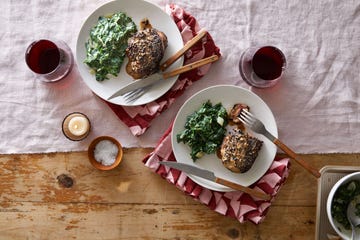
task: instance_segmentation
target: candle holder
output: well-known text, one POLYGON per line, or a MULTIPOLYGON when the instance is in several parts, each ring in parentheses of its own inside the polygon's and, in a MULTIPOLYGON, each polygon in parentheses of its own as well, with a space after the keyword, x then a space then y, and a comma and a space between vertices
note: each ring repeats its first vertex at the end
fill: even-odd
POLYGON ((79 141, 85 139, 88 135, 90 131, 91 127, 91 125, 90 121, 86 115, 82 113, 78 112, 75 112, 68 114, 64 119, 62 123, 62 130, 64 135, 70 140, 75 141, 79 141))

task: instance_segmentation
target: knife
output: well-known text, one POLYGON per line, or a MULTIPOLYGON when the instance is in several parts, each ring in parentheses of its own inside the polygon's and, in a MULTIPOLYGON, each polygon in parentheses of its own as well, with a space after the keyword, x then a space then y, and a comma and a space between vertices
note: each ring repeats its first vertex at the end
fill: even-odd
POLYGON ((229 187, 233 189, 238 190, 258 198, 265 200, 270 200, 271 196, 269 195, 248 187, 245 187, 236 183, 217 177, 215 175, 213 172, 196 167, 186 164, 177 162, 161 161, 159 163, 166 166, 180 170, 188 174, 190 174, 206 179, 225 186, 229 187))
POLYGON ((197 34, 197 35, 190 40, 178 51, 172 56, 168 58, 165 62, 160 65, 160 70, 163 71, 165 70, 171 65, 178 59, 183 55, 196 43, 201 39, 207 34, 207 31, 203 29, 201 29, 197 34))
POLYGON ((146 87, 151 85, 154 84, 160 80, 169 78, 180 74, 194 69, 207 64, 217 61, 220 57, 217 55, 213 55, 211 56, 181 67, 165 73, 157 73, 153 74, 148 77, 143 79, 137 80, 125 86, 106 99, 108 100, 123 95, 129 92, 137 89, 146 87))

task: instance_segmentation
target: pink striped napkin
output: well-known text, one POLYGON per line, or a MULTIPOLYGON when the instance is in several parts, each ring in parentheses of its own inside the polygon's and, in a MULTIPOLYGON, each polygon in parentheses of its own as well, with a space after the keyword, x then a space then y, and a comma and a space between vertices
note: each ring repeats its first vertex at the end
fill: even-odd
MULTIPOLYGON (((211 65, 212 64, 207 64, 207 65, 182 74, 179 77, 177 81, 171 89, 164 95, 158 99, 145 105, 128 107, 126 106, 121 106, 106 102, 109 106, 119 118, 122 121, 129 127, 133 135, 138 136, 144 133, 149 128, 152 121, 155 118, 168 108, 175 100, 179 96, 183 93, 188 86, 192 85, 192 83, 202 78, 208 71, 211 65)), ((166 12, 172 17, 180 31, 184 42, 185 43, 192 39, 201 30, 195 18, 176 5, 172 4, 166 6, 166 12)), ((184 56, 184 64, 188 64, 215 54, 220 56, 220 50, 215 44, 209 32, 205 37, 191 48, 184 56)))
POLYGON ((269 169, 262 178, 251 186, 253 188, 271 195, 272 199, 268 201, 260 200, 240 191, 224 192, 213 191, 199 185, 193 181, 184 173, 178 170, 169 168, 159 164, 159 161, 176 161, 175 157, 172 150, 171 137, 172 124, 160 140, 155 150, 143 159, 144 164, 152 170, 170 183, 174 185, 186 194, 192 197, 196 200, 206 205, 211 209, 221 214, 235 218, 241 223, 248 221, 257 224, 263 221, 274 198, 287 178, 289 171, 290 163, 288 158, 280 159, 275 159, 269 169))

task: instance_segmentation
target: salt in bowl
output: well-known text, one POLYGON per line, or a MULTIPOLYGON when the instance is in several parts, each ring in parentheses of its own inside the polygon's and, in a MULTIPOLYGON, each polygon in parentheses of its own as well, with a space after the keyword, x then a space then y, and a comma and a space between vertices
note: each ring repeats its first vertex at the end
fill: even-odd
POLYGON ((100 136, 93 140, 90 144, 88 148, 88 157, 91 164, 96 168, 100 170, 109 170, 113 169, 119 165, 122 159, 123 154, 123 150, 121 144, 115 139, 109 136, 100 136), (117 147, 117 153, 115 152, 117 147))

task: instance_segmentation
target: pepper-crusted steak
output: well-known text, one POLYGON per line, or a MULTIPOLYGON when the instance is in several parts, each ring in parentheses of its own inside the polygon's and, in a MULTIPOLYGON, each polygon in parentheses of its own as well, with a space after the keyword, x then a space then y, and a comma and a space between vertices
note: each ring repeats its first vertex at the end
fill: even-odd
POLYGON ((224 139, 220 149, 221 159, 222 162, 225 167, 234 172, 238 172, 243 173, 249 170, 252 166, 261 148, 263 142, 254 137, 250 136, 249 134, 245 133, 239 129, 235 129, 227 135, 224 139))
POLYGON ((229 119, 238 126, 224 138, 220 150, 221 160, 224 166, 230 170, 234 172, 238 172, 243 173, 249 170, 252 166, 255 161, 262 146, 263 142, 256 138, 241 130, 243 129, 243 125, 238 116, 239 116, 241 111, 249 111, 250 109, 246 104, 236 103, 232 108, 228 114, 229 119))
POLYGON ((126 54, 129 59, 126 69, 127 73, 133 77, 134 79, 138 79, 146 77, 158 71, 160 63, 163 57, 168 43, 166 35, 162 32, 152 27, 148 20, 144 19, 140 24, 142 29, 135 34, 135 35, 128 39, 128 46, 126 50, 126 54))

